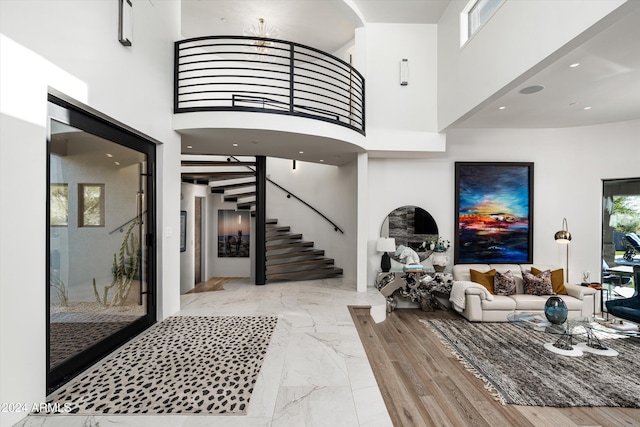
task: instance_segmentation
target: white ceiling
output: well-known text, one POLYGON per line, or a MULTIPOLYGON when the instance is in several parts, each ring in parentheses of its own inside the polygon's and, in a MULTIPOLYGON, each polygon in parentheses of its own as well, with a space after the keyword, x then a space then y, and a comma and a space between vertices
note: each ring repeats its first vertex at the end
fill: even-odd
MULTIPOLYGON (((628 120, 640 118, 640 12, 639 1, 635 6, 630 2, 627 9, 632 11, 614 22, 604 22, 602 31, 584 35, 559 51, 525 75, 521 76, 451 126, 470 128, 547 128, 588 125, 628 120), (518 92, 529 85, 541 85, 546 88, 537 94, 523 95, 518 92), (577 68, 570 68, 569 64, 580 62, 577 68)), ((282 39, 294 41, 331 52, 349 42, 354 36, 354 29, 361 24, 356 16, 343 0, 182 0, 182 31, 184 38, 215 34, 240 35, 260 18, 265 18, 267 24, 278 28, 282 39)), ((424 23, 437 23, 451 0, 352 0, 362 13, 361 17, 367 22, 424 23)))

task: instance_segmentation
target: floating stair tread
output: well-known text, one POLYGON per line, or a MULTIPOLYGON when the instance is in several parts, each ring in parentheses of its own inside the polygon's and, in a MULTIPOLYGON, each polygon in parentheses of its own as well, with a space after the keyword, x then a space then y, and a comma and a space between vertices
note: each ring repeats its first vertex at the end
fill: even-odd
POLYGON ((325 251, 321 249, 307 249, 294 252, 288 252, 275 254, 271 254, 267 253, 266 260, 267 258, 267 262, 275 260, 280 260, 285 259, 289 260, 293 259, 310 258, 315 258, 324 255, 325 251))
POLYGON ((314 246, 314 242, 308 241, 293 241, 295 242, 291 242, 273 245, 267 245, 267 251, 277 250, 290 249, 296 248, 299 247, 312 247, 314 246))
POLYGON ((266 231, 267 233, 274 232, 286 232, 290 231, 291 227, 289 226, 279 226, 281 227, 275 226, 268 226, 266 227, 266 231))
POLYGON ((285 273, 267 273, 267 279, 271 280, 276 279, 296 279, 305 278, 328 277, 332 276, 341 275, 344 271, 340 268, 333 267, 329 268, 325 268, 312 270, 304 270, 285 273))
POLYGON ((266 224, 277 224, 278 222, 278 220, 276 219, 266 219, 266 224))
POLYGON ((267 264, 267 271, 271 270, 288 269, 304 267, 315 266, 326 264, 334 264, 334 259, 328 258, 320 258, 318 259, 304 260, 302 261, 288 262, 272 264, 267 264))
MULTIPOLYGON (((303 235, 301 234, 278 234, 276 235, 271 235, 266 237, 266 241, 269 242, 277 241, 282 240, 293 240, 302 239, 303 235)), ((267 245, 267 248, 269 248, 269 245, 267 245)))

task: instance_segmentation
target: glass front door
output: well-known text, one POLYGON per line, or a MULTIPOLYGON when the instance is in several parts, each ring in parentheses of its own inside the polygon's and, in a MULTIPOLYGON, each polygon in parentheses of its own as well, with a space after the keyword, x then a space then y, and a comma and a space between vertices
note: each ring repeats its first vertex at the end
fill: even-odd
POLYGON ((139 138, 132 138, 116 126, 85 113, 51 102, 48 146, 49 160, 48 247, 49 251, 48 292, 48 389, 52 390, 155 321, 155 312, 152 298, 153 284, 153 220, 150 207, 152 202, 154 145, 139 138))

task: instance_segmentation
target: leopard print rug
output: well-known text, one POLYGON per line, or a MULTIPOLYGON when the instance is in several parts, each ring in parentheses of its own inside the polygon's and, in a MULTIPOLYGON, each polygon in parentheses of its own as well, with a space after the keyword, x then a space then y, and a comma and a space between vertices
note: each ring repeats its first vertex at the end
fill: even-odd
POLYGON ((277 317, 248 317, 229 316, 225 317, 171 317, 156 325, 115 353, 81 378, 50 397, 49 403, 59 404, 70 412, 80 414, 245 414, 246 410, 272 335, 277 323, 277 317))

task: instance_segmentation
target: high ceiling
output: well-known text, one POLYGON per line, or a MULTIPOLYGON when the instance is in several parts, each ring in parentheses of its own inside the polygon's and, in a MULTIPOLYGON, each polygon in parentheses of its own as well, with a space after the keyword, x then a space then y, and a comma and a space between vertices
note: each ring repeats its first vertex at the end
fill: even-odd
MULTIPOLYGON (((548 128, 587 125, 628 120, 640 118, 640 10, 640 6, 593 35, 589 34, 573 46, 564 48, 526 75, 522 76, 454 124, 452 127, 493 128, 548 128), (521 89, 533 85, 545 86, 543 91, 529 95, 520 94, 521 89), (568 66, 576 63, 581 64, 573 68, 568 66)), ((361 20, 371 23, 380 22, 407 23, 437 23, 450 0, 352 0, 362 14, 357 14, 342 0, 182 0, 182 34, 186 38, 213 34, 242 35, 244 30, 257 23, 258 18, 265 18, 267 25, 278 27, 279 37, 333 52, 354 38, 354 29, 362 25, 361 20)))

